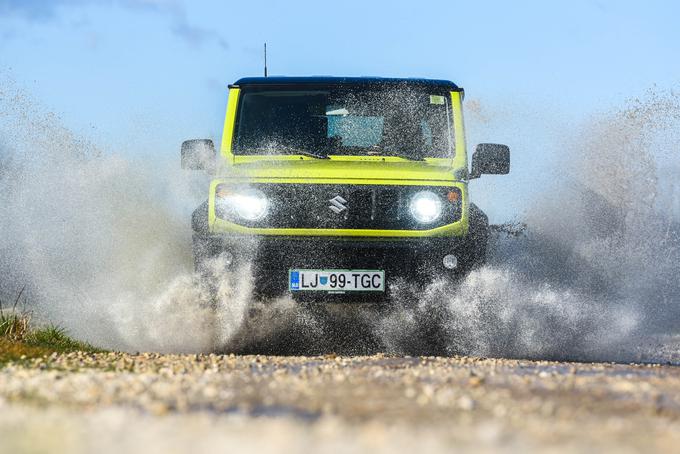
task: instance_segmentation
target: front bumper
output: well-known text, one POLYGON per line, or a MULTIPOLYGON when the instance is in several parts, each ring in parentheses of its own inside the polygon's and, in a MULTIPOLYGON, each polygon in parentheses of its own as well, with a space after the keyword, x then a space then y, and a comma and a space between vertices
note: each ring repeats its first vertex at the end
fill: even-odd
POLYGON ((204 259, 228 253, 231 258, 229 268, 234 269, 243 264, 251 264, 256 291, 266 295, 280 295, 288 292, 288 273, 291 268, 308 269, 384 269, 388 286, 394 279, 406 278, 412 281, 422 281, 436 273, 453 273, 443 267, 442 260, 446 254, 459 255, 465 244, 465 237, 434 238, 384 239, 369 239, 314 237, 293 237, 208 235, 194 234, 194 254, 198 267, 204 259))

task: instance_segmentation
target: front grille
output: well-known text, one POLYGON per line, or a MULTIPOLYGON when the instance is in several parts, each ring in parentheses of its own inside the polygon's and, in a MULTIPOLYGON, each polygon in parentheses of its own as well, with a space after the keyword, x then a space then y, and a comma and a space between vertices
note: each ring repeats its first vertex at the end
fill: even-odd
MULTIPOLYGON (((256 228, 286 228, 400 230, 425 230, 453 223, 461 218, 460 192, 456 187, 426 186, 300 184, 254 184, 250 186, 258 189, 266 194, 270 202, 268 215, 262 220, 250 222, 236 219, 227 219, 245 226, 256 228), (417 223, 409 213, 409 203, 414 193, 427 190, 440 194, 444 202, 444 210, 441 217, 435 222, 425 225, 417 223), (450 202, 448 197, 451 191, 457 192, 459 202, 450 202)), ((217 212, 218 217, 227 217, 217 212)))

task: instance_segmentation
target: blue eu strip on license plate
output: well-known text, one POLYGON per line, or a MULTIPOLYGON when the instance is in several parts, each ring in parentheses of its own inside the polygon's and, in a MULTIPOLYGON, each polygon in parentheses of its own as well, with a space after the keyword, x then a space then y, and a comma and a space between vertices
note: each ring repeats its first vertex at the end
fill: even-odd
POLYGON ((299 269, 291 269, 289 272, 289 290, 294 292, 299 291, 317 291, 336 292, 359 291, 369 291, 384 292, 384 285, 385 278, 383 270, 321 270, 299 269))

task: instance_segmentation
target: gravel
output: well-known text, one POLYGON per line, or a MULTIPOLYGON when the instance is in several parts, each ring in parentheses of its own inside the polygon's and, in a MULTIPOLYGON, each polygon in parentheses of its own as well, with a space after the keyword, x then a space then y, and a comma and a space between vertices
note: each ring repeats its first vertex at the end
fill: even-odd
POLYGON ((673 366, 551 362, 453 357, 334 356, 304 357, 213 355, 105 354, 75 353, 12 364, 0 369, 0 447, 2 451, 137 452, 179 452, 197 449, 216 452, 242 450, 301 452, 313 449, 319 452, 449 451, 453 448, 478 451, 599 451, 603 449, 633 452, 676 449, 680 442, 680 369, 673 366))

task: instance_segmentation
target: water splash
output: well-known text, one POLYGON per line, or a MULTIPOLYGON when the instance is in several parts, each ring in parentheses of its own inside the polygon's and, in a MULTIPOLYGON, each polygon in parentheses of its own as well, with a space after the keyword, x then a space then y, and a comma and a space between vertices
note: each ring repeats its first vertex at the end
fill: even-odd
POLYGON ((147 159, 133 160, 101 150, 62 127, 57 117, 41 110, 30 97, 9 83, 4 83, 0 100, 0 135, 3 144, 0 150, 0 252, 0 291, 6 300, 27 282, 30 290, 28 302, 41 319, 64 327, 74 336, 104 347, 127 350, 186 351, 206 351, 213 348, 215 322, 221 327, 220 336, 227 336, 240 326, 247 299, 245 292, 225 281, 218 288, 217 301, 204 283, 195 277, 192 270, 190 217, 191 209, 203 195, 205 183, 179 171, 179 166, 147 159), (217 321, 212 319, 211 303, 223 308, 217 321))
POLYGON ((680 216, 660 195, 678 193, 678 175, 658 174, 659 166, 677 166, 680 161, 675 140, 680 132, 680 99, 673 93, 660 94, 652 92, 621 111, 592 118, 564 144, 561 162, 552 163, 558 171, 549 189, 529 201, 523 221, 529 226, 521 235, 497 232, 490 247, 490 263, 453 288, 434 281, 411 314, 398 313, 385 321, 387 342, 394 351, 407 352, 414 344, 398 335, 406 325, 411 333, 425 330, 431 321, 421 313, 445 312, 437 318, 447 351, 488 356, 616 360, 660 360, 664 357, 654 350, 664 336, 677 335, 680 316, 680 216))
MULTIPOLYGON (((32 305, 45 319, 63 326, 75 336, 108 348, 173 352, 209 351, 217 347, 224 351, 298 353, 365 353, 378 350, 394 353, 426 353, 436 344, 439 352, 513 357, 629 360, 664 359, 644 344, 658 342, 659 336, 676 334, 680 302, 680 262, 678 174, 663 169, 680 169, 676 148, 680 107, 676 94, 652 92, 618 112, 597 115, 566 139, 559 139, 563 160, 549 164, 559 171, 548 189, 539 194, 524 194, 526 232, 509 236, 500 231, 493 236, 489 264, 456 284, 435 278, 420 295, 410 282, 400 282, 402 290, 391 311, 381 312, 362 307, 331 311, 298 305, 288 298, 262 302, 251 301, 247 266, 231 279, 217 280, 217 288, 194 275, 191 264, 190 212, 204 197, 206 181, 180 172, 177 161, 148 164, 103 151, 65 130, 55 116, 40 110, 31 99, 10 83, 3 83, 0 98, 0 289, 5 299, 29 281, 32 305)), ((214 275, 220 275, 225 264, 217 260, 212 265, 214 275)), ((498 120, 493 115, 483 115, 485 126, 498 120)))

